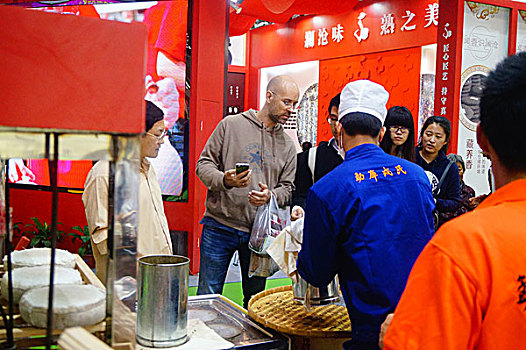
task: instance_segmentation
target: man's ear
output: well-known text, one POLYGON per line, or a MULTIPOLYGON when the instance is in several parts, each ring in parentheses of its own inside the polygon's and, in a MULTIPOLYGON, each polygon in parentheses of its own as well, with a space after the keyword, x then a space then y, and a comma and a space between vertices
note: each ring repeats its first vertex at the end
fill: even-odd
POLYGON ((336 129, 337 137, 339 137, 341 133, 343 128, 342 124, 338 121, 336 125, 336 129))
POLYGON ((385 135, 386 129, 386 127, 382 127, 380 130, 378 137, 378 144, 380 143, 385 135))
POLYGON ((480 124, 480 122, 477 126, 476 132, 477 142, 482 151, 486 153, 490 150, 490 144, 488 139, 480 124))
POLYGON ((269 103, 270 103, 270 100, 272 96, 272 94, 268 89, 266 92, 266 102, 269 103))

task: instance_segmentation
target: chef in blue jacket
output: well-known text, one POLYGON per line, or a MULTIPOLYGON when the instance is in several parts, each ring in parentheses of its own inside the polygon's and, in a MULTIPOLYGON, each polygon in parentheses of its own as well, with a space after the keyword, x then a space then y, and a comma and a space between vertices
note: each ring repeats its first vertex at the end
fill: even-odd
POLYGON ((342 91, 339 109, 339 142, 345 152, 345 161, 317 182, 307 194, 303 243, 296 266, 301 276, 315 287, 324 287, 338 274, 343 295, 346 303, 352 326, 351 340, 344 344, 344 349, 377 350, 380 328, 387 315, 393 312, 405 286, 409 273, 416 258, 434 233, 433 212, 435 205, 429 180, 421 167, 408 161, 384 153, 378 145, 385 132, 383 125, 387 112, 386 105, 389 95, 383 86, 367 80, 349 82, 342 91))

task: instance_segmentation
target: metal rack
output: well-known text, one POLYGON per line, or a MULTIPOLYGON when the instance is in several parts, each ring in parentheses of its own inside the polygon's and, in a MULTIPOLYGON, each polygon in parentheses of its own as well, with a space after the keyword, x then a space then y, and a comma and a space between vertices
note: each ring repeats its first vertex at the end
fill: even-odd
MULTIPOLYGON (((54 268, 59 200, 58 179, 58 160, 109 160, 108 219, 108 243, 109 253, 107 289, 107 311, 105 339, 108 344, 115 344, 115 335, 121 329, 125 330, 132 344, 135 339, 135 326, 133 322, 121 325, 122 314, 132 314, 134 305, 127 306, 119 294, 119 279, 135 277, 137 212, 140 147, 139 135, 144 131, 144 75, 147 32, 143 24, 96 20, 91 18, 33 11, 13 6, 0 6, 0 43, 0 63, 3 69, 0 78, 2 89, 2 110, 0 114, 0 167, 10 158, 34 159, 48 159, 50 167, 51 215, 51 268, 48 304, 49 308, 45 342, 47 350, 54 342, 52 313, 54 268)), ((7 349, 14 349, 19 341, 12 332, 13 316, 13 304, 6 309, 7 341, 3 346, 7 349)), ((9 222, 10 184, 0 178, 5 187, 6 218, 9 222)), ((11 261, 8 254, 7 274, 12 270, 11 261)), ((31 203, 39 206, 46 203, 31 203)))
MULTIPOLYGON (((40 131, 19 129, 13 132, 3 127, 0 131, 0 138, 11 139, 9 143, 1 142, 0 147, 0 163, 4 169, 4 162, 10 158, 43 158, 48 159, 50 164, 50 189, 52 193, 51 214, 51 264, 48 303, 48 318, 45 341, 46 349, 50 349, 55 342, 53 334, 53 289, 55 257, 57 234, 58 200, 58 163, 61 145, 63 153, 71 155, 67 159, 107 159, 109 163, 108 214, 108 245, 109 253, 107 289, 107 313, 105 339, 108 344, 113 344, 113 318, 118 318, 119 309, 113 309, 113 303, 119 295, 114 294, 114 282, 123 278, 135 278, 135 268, 126 268, 127 262, 136 260, 136 233, 138 204, 137 191, 132 189, 138 184, 139 164, 139 141, 137 135, 119 135, 64 131, 40 131), (44 148, 39 153, 39 140, 45 137, 44 148), (60 143, 61 138, 65 144, 60 143)), ((13 289, 11 275, 12 267, 11 256, 12 246, 8 230, 6 234, 7 246, 7 265, 9 300, 7 313, 4 317, 7 340, 2 346, 6 349, 16 349, 17 340, 13 334, 13 289)), ((6 162, 3 182, 5 193, 5 207, 8 215, 10 205, 10 185, 8 181, 9 162, 6 162)), ((6 229, 10 227, 10 216, 6 215, 6 229)))

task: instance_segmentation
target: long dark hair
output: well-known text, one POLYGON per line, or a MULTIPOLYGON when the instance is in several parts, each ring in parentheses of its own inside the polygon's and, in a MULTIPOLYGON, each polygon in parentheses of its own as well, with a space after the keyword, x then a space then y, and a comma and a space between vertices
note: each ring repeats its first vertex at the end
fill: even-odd
POLYGON ((414 147, 415 138, 414 121, 411 112, 406 107, 400 106, 394 106, 389 109, 384 124, 387 130, 386 131, 387 135, 385 135, 380 143, 380 147, 388 154, 390 154, 393 143, 391 138, 390 127, 393 126, 403 126, 409 129, 409 133, 408 138, 401 146, 397 146, 395 151, 397 156, 410 161, 415 162, 415 145, 414 147))
POLYGON ((420 136, 418 144, 419 148, 423 147, 422 146, 422 137, 425 131, 431 124, 435 123, 442 127, 444 131, 446 138, 446 142, 443 147, 438 152, 446 152, 449 143, 451 131, 451 125, 450 121, 446 118, 441 116, 431 116, 425 121, 420 132, 420 136))

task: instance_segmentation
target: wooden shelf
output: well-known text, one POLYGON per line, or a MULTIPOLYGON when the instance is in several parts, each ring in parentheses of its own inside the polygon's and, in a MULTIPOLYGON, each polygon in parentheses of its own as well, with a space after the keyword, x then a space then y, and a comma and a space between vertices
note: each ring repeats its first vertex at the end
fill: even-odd
MULTIPOLYGON (((17 344, 22 340, 29 341, 29 338, 36 337, 46 337, 46 329, 34 327, 23 320, 19 312, 18 305, 14 305, 13 315, 14 325, 13 334, 17 344)), ((75 267, 79 272, 84 283, 93 285, 100 288, 105 289, 104 285, 102 283, 93 272, 80 257, 81 256, 76 255, 76 265, 75 267)), ((88 332, 98 335, 102 335, 106 328, 105 321, 99 323, 94 325, 84 327, 88 332)), ((3 319, 0 318, 0 343, 6 341, 6 331, 3 319)), ((8 302, 2 298, 0 304, 7 314, 8 302)), ((40 344, 34 344, 31 346, 44 345, 45 338, 33 339, 32 342, 40 342, 40 344)), ((5 272, 3 265, 0 265, 0 277, 2 277, 5 272)), ((53 330, 53 335, 60 335, 63 330, 53 330)))

